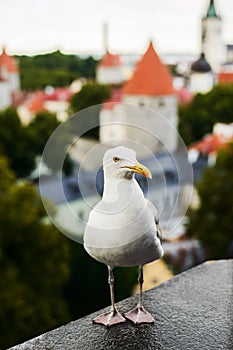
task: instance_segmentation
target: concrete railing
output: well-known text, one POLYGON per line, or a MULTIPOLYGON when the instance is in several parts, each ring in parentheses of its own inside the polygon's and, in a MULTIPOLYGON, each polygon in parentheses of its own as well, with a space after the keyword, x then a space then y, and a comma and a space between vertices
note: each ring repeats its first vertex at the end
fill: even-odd
MULTIPOLYGON (((87 316, 14 347, 10 350, 53 350, 111 350, 115 349, 130 350, 145 350, 150 349, 173 350, 228 350, 233 349, 232 335, 233 317, 233 288, 232 284, 233 276, 233 260, 223 260, 205 263, 176 276, 167 282, 144 293, 144 305, 151 312, 155 319, 155 323, 135 326, 128 322, 108 328, 92 323, 92 319, 101 312, 97 312, 87 316)), ((132 297, 118 303, 119 310, 124 313, 136 304, 137 297, 132 297)))

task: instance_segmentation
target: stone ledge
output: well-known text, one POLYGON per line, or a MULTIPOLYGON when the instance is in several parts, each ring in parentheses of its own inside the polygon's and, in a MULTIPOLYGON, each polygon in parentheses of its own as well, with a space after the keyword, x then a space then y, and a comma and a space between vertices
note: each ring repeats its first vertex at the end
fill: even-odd
MULTIPOLYGON (((232 287, 233 267, 233 260, 222 260, 211 262, 207 262, 176 276, 167 282, 144 293, 144 305, 152 314, 156 321, 154 325, 142 325, 134 326, 129 322, 107 329, 99 325, 92 324, 92 319, 101 312, 108 310, 108 308, 82 318, 21 344, 11 348, 11 350, 53 350, 111 350, 115 349, 130 350, 174 350, 229 350, 233 348, 232 338, 232 301, 233 291, 232 287)), ((136 305, 137 296, 129 298, 118 303, 118 307, 121 312, 125 312, 136 305)))

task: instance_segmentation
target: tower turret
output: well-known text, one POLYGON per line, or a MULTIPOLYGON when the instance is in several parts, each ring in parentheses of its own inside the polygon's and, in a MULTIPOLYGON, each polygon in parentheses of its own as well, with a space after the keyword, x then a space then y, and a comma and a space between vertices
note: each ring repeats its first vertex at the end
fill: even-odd
POLYGON ((210 2, 206 13, 202 19, 202 34, 201 51, 204 52, 206 58, 212 68, 215 72, 219 71, 221 64, 225 61, 226 57, 226 53, 225 46, 222 40, 222 19, 218 13, 217 13, 215 4, 214 0, 210 0, 210 2))
POLYGON ((19 91, 20 87, 19 71, 18 68, 17 64, 13 56, 8 55, 4 47, 1 54, 0 55, 0 109, 3 109, 7 107, 11 104, 13 100, 13 96, 19 91))
POLYGON ((215 80, 214 77, 214 73, 213 73, 211 68, 205 57, 205 53, 201 53, 200 57, 194 62, 193 63, 191 67, 190 78, 190 91, 193 93, 205 93, 212 89, 214 85, 215 80))

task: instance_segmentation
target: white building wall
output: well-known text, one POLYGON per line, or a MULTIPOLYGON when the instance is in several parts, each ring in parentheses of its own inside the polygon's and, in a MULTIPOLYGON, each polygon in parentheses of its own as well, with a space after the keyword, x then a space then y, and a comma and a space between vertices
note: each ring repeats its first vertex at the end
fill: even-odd
POLYGON ((9 72, 6 66, 1 66, 0 69, 0 74, 1 78, 5 81, 0 82, 0 109, 3 109, 11 105, 13 93, 20 90, 20 82, 19 73, 17 72, 9 72))
POLYGON ((9 107, 11 103, 11 90, 10 86, 8 82, 0 82, 0 109, 3 109, 9 107))
POLYGON ((113 67, 98 66, 96 75, 97 74, 96 78, 98 83, 103 84, 122 84, 123 82, 123 70, 121 66, 113 67))
POLYGON ((30 111, 27 106, 22 104, 23 105, 20 105, 17 109, 18 114, 21 122, 24 126, 27 126, 34 118, 34 114, 30 112, 30 111))
MULTIPOLYGON (((140 108, 138 118, 138 124, 146 127, 151 132, 151 136, 148 135, 145 141, 151 147, 157 150, 166 148, 170 151, 174 151, 177 147, 177 122, 178 118, 177 113, 177 97, 174 95, 165 95, 156 97, 152 96, 147 96, 127 95, 123 97, 123 102, 137 104, 145 107, 151 109, 150 113, 145 113, 142 119, 140 115, 144 114, 140 108), (157 137, 157 142, 155 145, 155 140, 157 137)), ((136 134, 138 133, 135 129, 136 134)))
POLYGON ((221 19, 217 18, 207 18, 202 20, 202 50, 205 54, 206 59, 209 63, 212 69, 216 72, 218 72, 222 63, 226 62, 226 53, 227 55, 226 47, 223 43, 222 38, 222 26, 221 19))
POLYGON ((198 92, 202 93, 206 93, 212 89, 214 85, 215 81, 215 78, 213 73, 211 72, 204 73, 192 72, 190 76, 190 80, 189 89, 192 93, 198 93, 198 92))
POLYGON ((9 73, 8 79, 12 92, 14 91, 18 91, 20 88, 20 82, 19 75, 16 71, 15 73, 9 73))
POLYGON ((120 140, 128 138, 127 137, 127 131, 125 125, 127 123, 127 119, 125 113, 124 105, 121 103, 117 103, 110 109, 103 109, 100 113, 100 142, 103 143, 107 143, 112 146, 117 145, 120 140))
POLYGON ((123 97, 123 103, 116 104, 113 109, 103 109, 100 114, 100 141, 109 143, 112 146, 119 144, 123 144, 126 146, 132 146, 140 156, 143 156, 143 151, 146 155, 146 149, 154 152, 165 149, 171 152, 176 150, 177 146, 177 100, 175 96, 168 96, 152 97, 144 96, 128 95, 123 97), (143 144, 144 151, 142 148, 143 144))
POLYGON ((44 104, 45 109, 51 112, 51 113, 55 113, 57 117, 60 122, 64 122, 68 117, 68 111, 69 103, 65 101, 46 101, 44 104))
POLYGON ((1 78, 3 78, 6 82, 9 78, 9 73, 6 67, 5 66, 1 66, 0 69, 0 74, 1 78))

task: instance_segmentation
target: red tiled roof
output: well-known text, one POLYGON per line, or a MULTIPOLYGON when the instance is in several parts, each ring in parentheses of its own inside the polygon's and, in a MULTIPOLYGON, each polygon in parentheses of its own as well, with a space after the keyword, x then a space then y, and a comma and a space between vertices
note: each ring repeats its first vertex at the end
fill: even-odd
POLYGON ((0 56, 0 68, 3 67, 4 67, 11 73, 18 72, 18 67, 14 58, 10 56, 6 53, 5 49, 3 49, 2 54, 0 56))
POLYGON ((233 135, 230 137, 224 137, 223 135, 211 134, 210 135, 206 135, 203 139, 191 145, 189 149, 194 149, 204 154, 208 154, 217 152, 220 148, 222 148, 228 143, 232 141, 233 141, 233 135))
POLYGON ((26 98, 25 102, 28 108, 31 112, 37 112, 44 111, 45 109, 44 105, 45 99, 45 93, 42 91, 36 91, 36 92, 29 94, 26 98))
POLYGON ((99 64, 99 66, 112 67, 120 66, 122 65, 120 57, 118 54, 111 54, 108 50, 102 59, 99 64))
POLYGON ((166 67, 161 61, 159 57, 155 51, 152 43, 150 43, 148 48, 146 52, 138 63, 131 79, 127 82, 123 88, 123 94, 142 95, 154 95, 154 96, 175 94, 175 92, 172 83, 172 79, 169 72, 166 67))
POLYGON ((216 152, 219 148, 219 138, 216 136, 218 135, 209 135, 205 137, 201 141, 197 142, 190 147, 190 149, 195 149, 200 152, 206 154, 213 153, 211 152, 216 152))
POLYGON ((52 93, 47 93, 44 91, 40 90, 33 93, 29 95, 25 102, 28 106, 29 110, 33 112, 37 112, 46 110, 45 105, 44 105, 46 101, 67 102, 69 101, 73 93, 71 91, 69 87, 65 87, 63 88, 55 88, 50 92, 52 93))
POLYGON ((119 104, 117 103, 121 102, 121 90, 115 90, 117 91, 113 91, 109 99, 103 103, 103 109, 106 110, 112 110, 116 104, 119 104))
POLYGON ((54 88, 52 92, 48 94, 49 93, 44 92, 44 97, 46 101, 53 101, 68 102, 73 94, 70 88, 71 87, 64 87, 62 88, 54 88))
POLYGON ((44 101, 39 99, 36 99, 36 98, 32 100, 29 105, 28 108, 30 111, 35 113, 39 112, 46 111, 46 109, 44 105, 44 101))
POLYGON ((221 83, 233 83, 233 72, 220 72, 218 75, 218 82, 221 83))

